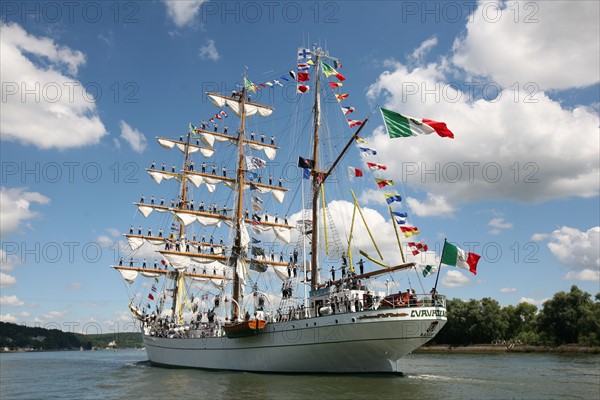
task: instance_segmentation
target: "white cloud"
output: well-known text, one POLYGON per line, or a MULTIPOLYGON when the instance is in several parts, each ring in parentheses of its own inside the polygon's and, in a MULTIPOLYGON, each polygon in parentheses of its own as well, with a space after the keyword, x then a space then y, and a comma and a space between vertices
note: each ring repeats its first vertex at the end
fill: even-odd
POLYGON ((545 301, 549 300, 550 299, 546 298, 538 300, 532 298, 526 297, 521 297, 519 301, 519 303, 527 303, 538 306, 542 305, 545 301))
POLYGON ((143 152, 147 146, 147 141, 145 135, 141 132, 127 124, 125 121, 121 120, 120 123, 121 134, 121 138, 127 142, 135 152, 139 153, 143 153, 143 152))
POLYGON ((513 293, 517 292, 517 289, 515 288, 501 288, 500 291, 502 293, 513 293))
POLYGON ((504 220, 504 218, 500 217, 496 217, 494 218, 493 218, 489 221, 488 225, 494 227, 494 229, 490 230, 489 233, 495 235, 496 235, 502 232, 500 231, 504 229, 509 229, 513 228, 513 224, 504 220))
POLYGON ((563 279, 570 280, 598 281, 600 274, 600 226, 593 227, 584 232, 576 228, 564 226, 548 234, 537 233, 532 236, 532 240, 544 240, 548 241, 547 245, 551 252, 558 261, 570 270, 563 279))
POLYGON ((16 284, 16 278, 10 275, 0 272, 0 288, 3 289, 10 287, 16 284))
POLYGON ((389 178, 427 192, 434 198, 444 198, 444 204, 451 208, 463 203, 490 199, 499 200, 504 199, 534 202, 573 196, 588 197, 598 196, 600 146, 596 134, 600 122, 597 114, 587 107, 565 108, 542 92, 535 93, 531 100, 536 102, 525 103, 521 93, 520 100, 515 100, 515 90, 508 88, 501 89, 498 96, 491 101, 473 96, 468 88, 455 88, 448 84, 456 79, 457 68, 444 58, 437 62, 410 68, 400 62, 387 61, 388 68, 368 90, 368 96, 386 107, 414 117, 423 117, 446 122, 455 135, 455 139, 441 138, 434 134, 430 136, 395 139, 403 149, 403 158, 397 157, 397 146, 390 146, 390 140, 381 126, 374 129, 367 139, 371 146, 378 150, 379 161, 388 166, 389 178), (573 157, 573 143, 577 143, 577 157, 573 157))
POLYGON ((1 296, 0 299, 0 306, 7 307, 5 306, 19 307, 23 305, 24 303, 15 295, 12 295, 8 296, 1 296))
POLYGON ((41 316, 43 317, 39 318, 44 321, 48 321, 55 322, 56 319, 64 317, 67 313, 64 311, 51 311, 41 316))
POLYGON ((588 269, 585 269, 581 271, 571 271, 566 274, 564 278, 566 280, 578 280, 585 281, 600 282, 600 271, 588 269))
POLYGON ((0 321, 8 323, 17 323, 17 319, 15 315, 8 313, 10 314, 0 314, 0 321))
POLYGON ((169 16, 176 26, 182 27, 193 23, 200 10, 200 6, 208 0, 163 0, 169 16))
MULTIPOLYGON (((15 266, 22 264, 22 262, 17 255, 13 254, 7 254, 4 249, 0 249, 0 271, 8 272, 13 270, 15 266)), ((3 202, 0 201, 0 220, 3 216, 1 212, 3 202)), ((1 200, 1 190, 0 192, 0 198, 1 200)), ((1 226, 1 221, 0 224, 1 226)))
POLYGON ((83 53, 58 44, 48 37, 38 37, 28 34, 20 25, 0 23, 0 72, 2 76, 2 113, 0 113, 0 139, 14 141, 44 149, 53 148, 62 149, 96 144, 107 132, 96 112, 95 100, 74 77, 79 67, 85 63, 85 57, 83 53), (43 59, 46 65, 42 67, 35 63, 36 57, 43 59))
POLYGON ((120 230, 119 230, 115 228, 107 228, 107 230, 111 235, 116 237, 120 236, 121 233, 120 230))
POLYGON ((454 270, 448 270, 448 271, 442 281, 442 286, 450 288, 456 288, 464 286, 470 283, 470 279, 464 275, 460 271, 454 270))
MULTIPOLYGON (((24 223, 28 220, 40 216, 37 212, 30 209, 30 207, 33 203, 46 204, 50 202, 49 198, 37 192, 26 192, 24 188, 10 188, 0 187, 0 238, 18 229, 24 223)), ((6 256, 3 250, 2 257, 3 263, 6 256)), ((3 266, 3 270, 6 270, 3 266)))
POLYGON ((220 57, 220 56, 217 49, 215 45, 215 41, 211 39, 207 39, 206 44, 200 48, 199 53, 200 57, 204 59, 208 59, 213 61, 217 61, 220 57))
POLYGON ((498 217, 491 219, 488 225, 491 226, 495 227, 499 229, 508 229, 513 227, 513 224, 504 220, 504 218, 498 217))
POLYGON ((428 193, 425 201, 420 201, 414 198, 407 198, 406 201, 411 210, 415 215, 423 217, 432 216, 450 216, 456 209, 448 203, 443 195, 435 195, 428 193))
POLYGON ((553 1, 524 3, 519 1, 494 2, 482 1, 469 19, 466 36, 455 40, 453 62, 457 65, 472 73, 489 77, 506 88, 517 82, 522 85, 528 82, 536 83, 542 90, 551 89, 560 89, 588 86, 599 82, 600 60, 598 27, 599 1, 553 1))
POLYGON ((416 61, 416 62, 421 63, 423 58, 438 42, 437 37, 434 36, 429 39, 428 39, 421 43, 421 45, 416 49, 415 49, 411 55, 411 58, 416 61))
POLYGON ((115 244, 116 242, 115 240, 105 235, 99 235, 96 240, 98 244, 102 247, 104 247, 108 248, 115 244))
POLYGON ((80 290, 83 286, 82 284, 77 282, 74 282, 70 284, 69 283, 68 288, 69 290, 76 291, 80 290))

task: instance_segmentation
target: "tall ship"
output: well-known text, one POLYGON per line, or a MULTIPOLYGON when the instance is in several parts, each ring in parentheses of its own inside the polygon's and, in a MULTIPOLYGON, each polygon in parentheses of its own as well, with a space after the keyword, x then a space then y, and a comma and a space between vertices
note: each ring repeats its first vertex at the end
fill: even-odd
MULTIPOLYGON (((373 231, 352 187, 356 184, 368 187, 362 169, 351 167, 340 168, 348 154, 375 153, 358 134, 368 121, 348 119, 355 107, 345 107, 339 61, 317 46, 298 50, 298 62, 291 71, 263 83, 253 83, 245 72, 241 84, 232 83, 225 93, 207 92, 206 97, 216 107, 197 123, 188 125, 186 134, 157 138, 158 143, 181 158, 178 164, 152 161, 147 171, 160 190, 154 194, 145 193, 134 206, 149 224, 132 224, 126 236, 128 247, 115 268, 125 280, 130 297, 129 309, 140 325, 149 361, 156 366, 285 373, 399 373, 401 358, 432 339, 446 323, 446 300, 443 295, 423 288, 420 277, 430 268, 405 260, 406 249, 414 255, 427 249, 425 244, 406 241, 419 230, 406 224, 406 213, 395 212, 393 207, 401 207, 401 195, 382 192, 389 210, 390 228, 398 253, 385 260, 377 244, 379 232, 373 231), (276 117, 275 108, 258 103, 257 97, 288 86, 308 105, 284 104, 292 110, 288 119, 276 117), (341 128, 326 127, 334 119, 323 112, 324 104, 341 108, 341 128), (286 160, 277 160, 278 152, 288 155, 286 160), (345 205, 345 214, 331 207, 345 205)), ((369 169, 377 172, 386 166, 368 161, 369 169)), ((379 189, 392 182, 375 176, 379 189)))

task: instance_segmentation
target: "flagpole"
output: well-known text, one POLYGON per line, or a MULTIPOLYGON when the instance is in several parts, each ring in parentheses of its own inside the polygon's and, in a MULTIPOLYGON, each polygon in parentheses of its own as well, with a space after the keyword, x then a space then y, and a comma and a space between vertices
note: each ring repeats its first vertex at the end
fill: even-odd
POLYGON ((440 261, 438 266, 438 270, 434 287, 434 292, 437 292, 437 288, 439 276, 440 275, 441 267, 443 256, 445 246, 446 242, 446 237, 444 241, 444 246, 440 257, 440 261))

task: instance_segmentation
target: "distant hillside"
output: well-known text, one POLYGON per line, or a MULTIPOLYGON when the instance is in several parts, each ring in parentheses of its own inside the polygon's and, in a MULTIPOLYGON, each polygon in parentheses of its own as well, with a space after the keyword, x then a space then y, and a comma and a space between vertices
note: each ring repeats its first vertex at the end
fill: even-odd
POLYGON ((142 346, 141 334, 136 332, 130 333, 112 333, 106 334, 84 335, 65 332, 57 329, 47 329, 36 327, 32 327, 4 322, 0 322, 0 350, 7 348, 10 350, 27 349, 38 350, 69 350, 82 348, 87 349, 108 347, 109 343, 114 341, 117 348, 133 348, 142 346))

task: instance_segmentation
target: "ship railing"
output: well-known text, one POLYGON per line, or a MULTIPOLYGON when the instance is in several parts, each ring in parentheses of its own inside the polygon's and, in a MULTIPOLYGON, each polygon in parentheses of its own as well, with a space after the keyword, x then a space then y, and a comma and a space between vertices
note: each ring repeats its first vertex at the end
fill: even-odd
POLYGON ((438 294, 416 294, 399 293, 395 294, 391 294, 380 300, 379 308, 398 308, 421 307, 446 307, 446 297, 438 294))

